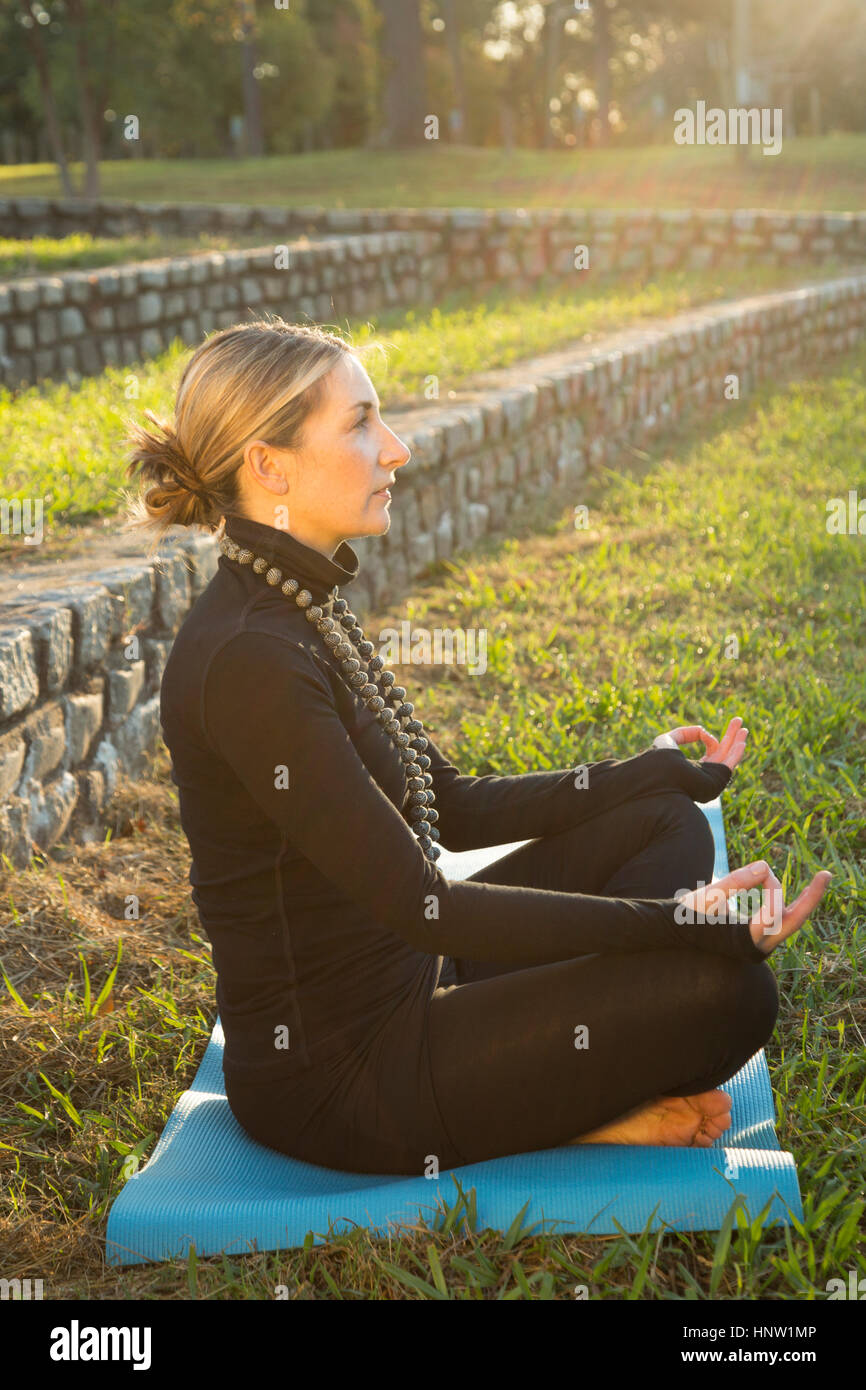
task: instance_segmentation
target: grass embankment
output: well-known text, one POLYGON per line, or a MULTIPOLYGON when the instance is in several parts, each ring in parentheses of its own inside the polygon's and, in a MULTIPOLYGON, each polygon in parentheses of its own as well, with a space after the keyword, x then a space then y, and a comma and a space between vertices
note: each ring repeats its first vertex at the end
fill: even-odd
POLYGON ((236 232, 220 234, 210 233, 194 237, 148 235, 112 237, 95 237, 88 233, 76 233, 57 238, 37 237, 26 239, 0 238, 0 280, 11 280, 27 277, 53 275, 70 270, 84 270, 209 251, 228 251, 265 245, 268 238, 261 231, 254 233, 236 232))
MULTIPOLYGON (((588 274, 574 289, 541 286, 525 296, 499 291, 480 297, 468 291, 452 294, 436 306, 396 310, 378 315, 375 320, 349 319, 336 328, 358 346, 381 340, 387 353, 369 352, 364 360, 386 411, 430 405, 423 392, 430 375, 438 377, 441 405, 472 385, 479 375, 558 348, 585 346, 605 332, 674 314, 702 304, 802 284, 803 269, 764 267, 746 270, 664 272, 652 277, 588 274)), ((0 455, 4 460, 4 495, 10 499, 40 496, 44 499, 46 540, 26 553, 26 562, 36 564, 64 553, 83 523, 99 521, 107 526, 121 508, 121 488, 130 488, 124 465, 124 419, 149 407, 170 417, 178 378, 193 349, 177 341, 169 350, 144 363, 108 369, 76 386, 45 382, 14 394, 0 387, 0 455)), ((24 552, 19 542, 0 537, 0 562, 20 564, 24 552)), ((831 263, 816 269, 812 279, 830 278, 844 269, 831 263)), ((400 431, 399 416, 390 422, 400 431)))
MULTIPOLYGON (((405 151, 341 150, 255 159, 117 160, 100 164, 101 198, 169 202, 240 202, 282 206, 321 205, 328 207, 445 207, 449 206, 619 208, 721 208, 760 207, 805 211, 866 209, 866 134, 842 134, 816 138, 786 138, 778 155, 765 157, 758 146, 750 149, 746 169, 739 166, 733 146, 676 146, 672 112, 669 139, 653 146, 547 152, 529 149, 462 148, 431 141, 405 151)), ((60 197, 61 189, 54 165, 0 166, 0 197, 60 197)), ((73 186, 82 186, 82 165, 72 165, 73 186)))
POLYGON ((102 1265, 106 1209, 121 1187, 123 1166, 149 1155, 179 1093, 191 1081, 215 1015, 210 954, 190 903, 187 850, 163 748, 149 778, 116 791, 106 843, 54 853, 6 876, 2 888, 2 962, 10 984, 1 993, 4 1272, 44 1278, 46 1297, 269 1298, 285 1282, 295 1298, 572 1298, 575 1283, 586 1283, 593 1298, 821 1299, 829 1277, 866 1276, 861 1226, 864 1208, 864 911, 866 907, 864 761, 863 537, 827 533, 827 500, 862 484, 866 443, 866 351, 812 380, 725 407, 702 431, 657 449, 630 474, 598 477, 579 487, 547 528, 487 545, 366 625, 373 637, 400 617, 427 628, 482 628, 488 636, 486 673, 418 666, 401 673, 432 733, 464 771, 513 773, 635 753, 661 729, 696 721, 719 733, 731 715, 743 715, 751 731, 748 752, 724 798, 732 867, 764 855, 794 894, 819 866, 836 875, 812 922, 772 958, 783 1000, 768 1054, 782 1144, 796 1155, 806 1219, 790 1231, 761 1230, 741 1216, 719 1234, 666 1232, 608 1239, 473 1232, 462 1212, 374 1244, 362 1229, 315 1249, 113 1270, 102 1265), (132 892, 140 898, 140 920, 124 920, 124 900, 132 892), (589 506, 590 530, 574 530, 573 505, 589 506), (736 660, 724 655, 730 634, 740 642, 736 660))

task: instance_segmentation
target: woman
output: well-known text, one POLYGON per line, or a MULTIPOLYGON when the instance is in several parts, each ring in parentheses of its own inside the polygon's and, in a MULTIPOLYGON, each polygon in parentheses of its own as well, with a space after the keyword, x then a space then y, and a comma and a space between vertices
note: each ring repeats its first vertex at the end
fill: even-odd
POLYGON ((586 1141, 707 1146, 729 1126, 730 1097, 717 1088, 768 1040, 775 1023, 779 994, 766 955, 804 922, 827 886, 825 872, 784 912, 778 882, 762 860, 709 889, 715 854, 707 820, 696 805, 719 795, 743 753, 746 732, 735 719, 720 742, 697 727, 679 728, 636 757, 519 776, 464 776, 434 744, 341 597, 360 571, 348 538, 388 532, 390 491, 411 453, 378 414, 378 399, 357 351, 334 334, 277 320, 237 325, 210 336, 193 354, 178 385, 174 426, 147 412, 154 431, 131 425, 129 469, 150 485, 131 508, 131 525, 207 524, 220 539, 219 567, 178 631, 161 682, 161 721, 192 859, 193 898, 213 947, 228 1102, 240 1125, 259 1142, 311 1163, 358 1172, 420 1174, 516 1152, 586 1141), (531 842, 463 882, 448 882, 436 865, 440 844, 456 851, 526 839, 531 842), (713 921, 709 910, 735 889, 764 887, 777 898, 775 920, 713 921), (693 762, 676 745, 701 739, 708 752, 693 762))

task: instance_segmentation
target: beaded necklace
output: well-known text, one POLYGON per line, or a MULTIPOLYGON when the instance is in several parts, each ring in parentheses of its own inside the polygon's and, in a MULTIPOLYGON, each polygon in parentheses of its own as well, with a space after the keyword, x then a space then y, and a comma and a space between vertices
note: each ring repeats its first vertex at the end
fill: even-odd
POLYGON ((405 701, 406 689, 395 684, 395 674, 384 668, 384 660, 374 654, 374 644, 366 639, 362 628, 335 586, 333 608, 343 632, 338 632, 336 619, 325 615, 321 607, 313 603, 310 591, 300 587, 298 579, 283 577, 283 572, 264 557, 258 555, 224 535, 219 542, 219 549, 229 559, 241 565, 251 565, 255 573, 264 575, 266 582, 293 600, 321 635, 326 646, 339 661, 339 666, 348 683, 375 715, 398 748, 409 793, 409 814, 412 829, 426 857, 434 862, 440 857, 439 832, 434 823, 439 817, 432 788, 431 761, 424 751, 428 745, 421 720, 414 717, 414 704, 405 701))

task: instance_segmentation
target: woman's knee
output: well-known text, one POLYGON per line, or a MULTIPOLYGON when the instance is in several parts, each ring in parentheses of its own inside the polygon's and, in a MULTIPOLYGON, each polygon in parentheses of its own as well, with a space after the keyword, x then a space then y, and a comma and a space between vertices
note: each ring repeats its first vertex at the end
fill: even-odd
POLYGON ((683 871, 683 889, 690 891, 700 881, 707 884, 712 880, 715 861, 715 840, 708 818, 691 797, 678 789, 655 793, 651 799, 656 805, 656 835, 660 838, 676 836, 680 842, 679 850, 683 871))
POLYGON ((766 1044, 773 1032, 779 1011, 779 992, 775 974, 768 962, 754 963, 722 958, 705 975, 698 993, 703 993, 705 1005, 717 1022, 739 1046, 746 1059, 766 1044))
POLYGON ((751 1025, 759 1040, 755 1049, 767 1042, 772 1035, 778 1016, 780 999, 777 978, 768 961, 758 964, 750 963, 745 966, 744 980, 748 994, 747 1006, 751 1025))
POLYGON ((775 974, 767 963, 754 964, 717 957, 712 966, 708 961, 691 976, 688 1007, 696 1010, 700 1024, 695 1021, 692 1025, 697 1031, 691 1055, 695 1068, 688 1079, 665 1093, 673 1095, 688 1095, 717 1088, 733 1076, 770 1040, 778 1012, 779 997, 775 974))

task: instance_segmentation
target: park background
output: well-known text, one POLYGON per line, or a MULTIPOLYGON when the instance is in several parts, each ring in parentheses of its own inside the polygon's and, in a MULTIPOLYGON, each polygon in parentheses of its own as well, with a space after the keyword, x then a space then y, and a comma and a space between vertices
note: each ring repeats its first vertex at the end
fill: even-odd
MULTIPOLYGON (((769 1056, 781 1145, 797 1157, 806 1221, 776 1232, 735 1212, 719 1235, 650 1232, 606 1240, 473 1231, 464 1209, 382 1244, 359 1232, 314 1249, 114 1271, 103 1264, 105 1216, 133 1163, 145 1160, 200 1059, 215 1016, 210 952, 189 897, 188 858, 164 746, 133 776, 120 775, 99 808, 100 836, 33 841, 24 864, 2 852, 0 923, 3 1164, 2 1269, 46 1281, 46 1297, 270 1298, 277 1283, 307 1298, 564 1298, 586 1283, 595 1299, 820 1299, 830 1278, 865 1272, 863 1143, 864 768, 863 534, 828 531, 827 501, 866 489, 866 347, 828 359, 806 342, 795 372, 769 362, 744 398, 708 400, 664 431, 588 465, 572 489, 530 496, 520 515, 431 564, 406 592, 375 594, 368 630, 400 624, 485 630, 489 665, 481 679, 452 666, 397 669, 433 734, 464 771, 509 773, 635 753, 661 728, 695 720, 718 733, 735 713, 746 717, 751 746, 724 801, 731 865, 766 856, 793 896, 820 866, 836 875, 814 919, 774 961, 783 1001, 769 1056), (574 529, 575 504, 589 507, 590 528, 574 529), (123 914, 130 891, 142 905, 134 925, 123 914), (729 634, 739 637, 736 661, 724 656, 729 634)), ((723 303, 864 272, 864 220, 848 217, 854 254, 809 256, 823 222, 866 211, 866 12, 856 0, 752 0, 518 4, 476 0, 295 0, 289 7, 207 0, 0 3, 0 295, 22 319, 35 281, 159 260, 259 248, 269 238, 204 215, 200 229, 166 233, 154 204, 306 209, 313 242, 331 213, 358 210, 579 210, 603 214, 735 213, 748 234, 758 210, 776 215, 775 236, 806 235, 796 253, 771 239, 760 256, 681 265, 591 267, 573 278, 518 275, 320 322, 388 350, 368 364, 390 424, 436 408, 425 388, 435 378, 442 403, 466 399, 553 350, 578 354, 614 342, 610 335, 723 303), (676 145, 673 113, 698 102, 782 109, 784 148, 676 145), (139 227, 102 234, 94 219, 121 207, 150 207, 139 227)), ((188 341, 137 359, 124 348, 116 365, 0 386, 3 499, 49 498, 45 541, 23 556, 19 537, 0 535, 0 603, 44 565, 79 564, 117 537, 122 514, 124 418, 148 405, 168 415, 188 341)), ((69 709, 56 747, 34 727, 35 700, 2 712, 3 797, 19 791, 18 744, 45 781, 68 766, 69 709)))

